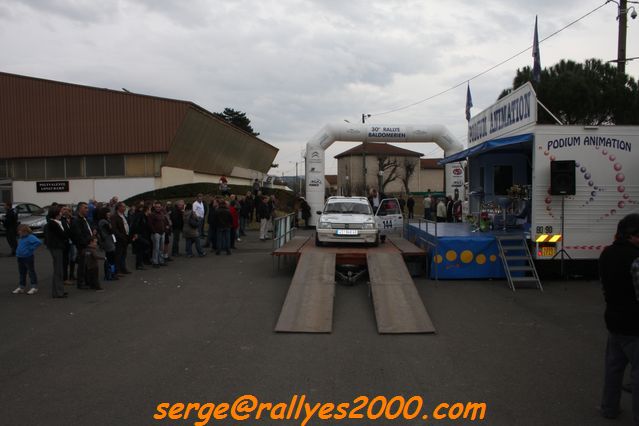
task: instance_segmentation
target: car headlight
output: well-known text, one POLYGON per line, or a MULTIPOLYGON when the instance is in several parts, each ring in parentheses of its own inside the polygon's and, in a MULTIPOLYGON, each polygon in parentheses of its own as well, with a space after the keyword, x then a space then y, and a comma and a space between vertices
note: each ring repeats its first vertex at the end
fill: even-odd
POLYGON ((318 229, 330 229, 331 227, 330 223, 328 222, 324 222, 320 221, 317 226, 318 229))
POLYGON ((362 225, 362 229, 374 229, 376 228, 376 224, 374 223, 365 223, 362 225))
POLYGON ((44 227, 42 226, 46 225, 46 218, 45 218, 38 220, 31 224, 33 225, 30 226, 35 227, 44 227))

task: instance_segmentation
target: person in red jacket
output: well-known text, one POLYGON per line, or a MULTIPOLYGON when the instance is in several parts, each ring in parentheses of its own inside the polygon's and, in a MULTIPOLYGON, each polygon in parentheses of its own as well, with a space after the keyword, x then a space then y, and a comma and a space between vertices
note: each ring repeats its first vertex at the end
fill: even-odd
POLYGON ((233 199, 230 203, 229 211, 230 211, 232 218, 232 225, 230 233, 230 248, 235 250, 235 241, 241 241, 238 235, 239 223, 239 212, 237 208, 237 201, 233 199))

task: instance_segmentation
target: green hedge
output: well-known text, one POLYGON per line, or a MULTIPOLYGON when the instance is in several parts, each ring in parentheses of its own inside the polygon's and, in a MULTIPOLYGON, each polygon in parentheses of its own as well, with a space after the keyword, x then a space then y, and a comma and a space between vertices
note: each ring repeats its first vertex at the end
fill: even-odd
MULTIPOLYGON (((199 193, 206 195, 219 195, 219 185, 215 183, 193 183, 173 186, 138 194, 123 201, 128 205, 132 205, 140 201, 153 201, 158 200, 163 202, 168 201, 174 201, 182 199, 188 202, 192 202, 199 193)), ((295 197, 293 192, 280 189, 263 188, 261 192, 265 195, 274 195, 279 201, 279 210, 292 211, 295 197)), ((233 185, 229 184, 229 189, 232 194, 243 195, 252 190, 252 186, 242 185, 233 185)))

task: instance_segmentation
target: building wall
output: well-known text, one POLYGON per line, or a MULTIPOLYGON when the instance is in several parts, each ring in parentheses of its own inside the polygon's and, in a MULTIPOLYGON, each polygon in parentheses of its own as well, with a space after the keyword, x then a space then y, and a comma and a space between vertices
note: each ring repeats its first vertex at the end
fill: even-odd
POLYGON ((142 178, 115 178, 93 179, 69 179, 69 192, 61 192, 39 193, 36 190, 36 181, 12 181, 13 200, 17 202, 30 202, 42 206, 48 205, 54 202, 70 204, 93 199, 100 201, 107 201, 114 196, 124 199, 137 194, 155 189, 155 179, 151 177, 146 177, 142 178))
MULTIPOLYGON (((218 184, 220 176, 198 173, 188 170, 169 167, 162 167, 160 177, 126 177, 66 179, 69 183, 69 192, 61 192, 37 193, 36 188, 36 180, 15 180, 11 182, 12 194, 12 199, 17 202, 30 202, 42 206, 48 205, 54 202, 70 204, 93 199, 100 201, 107 201, 115 196, 122 200, 138 194, 171 186, 201 182, 218 184)), ((227 177, 229 184, 240 185, 251 185, 253 180, 249 178, 227 177)))
MULTIPOLYGON (((361 195, 367 195, 370 188, 378 188, 379 179, 378 175, 379 169, 379 163, 376 155, 368 155, 365 157, 366 163, 366 176, 364 182, 364 167, 363 156, 358 155, 342 157, 338 159, 338 165, 337 188, 345 195, 348 191, 348 187, 350 184, 350 191, 352 196, 361 195)), ((404 175, 404 169, 403 165, 406 158, 415 164, 415 171, 409 180, 409 189, 412 191, 417 191, 419 186, 419 157, 391 157, 391 160, 396 160, 399 165, 397 172, 399 177, 393 181, 387 184, 384 190, 386 194, 396 194, 405 193, 403 182, 400 177, 404 175)), ((390 171, 387 169, 384 173, 384 178, 387 178, 390 171)))
POLYGON ((444 168, 440 169, 422 169, 420 172, 420 180, 419 189, 415 190, 419 192, 424 192, 429 190, 434 191, 444 191, 444 168))

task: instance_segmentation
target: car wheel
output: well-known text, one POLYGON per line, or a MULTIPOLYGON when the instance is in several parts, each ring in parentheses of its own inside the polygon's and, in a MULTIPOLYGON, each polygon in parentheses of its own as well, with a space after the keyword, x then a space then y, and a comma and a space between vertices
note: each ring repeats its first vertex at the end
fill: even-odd
POLYGON ((323 245, 324 244, 320 241, 319 240, 317 235, 316 233, 315 240, 315 245, 318 247, 322 247, 323 245))
POLYGON ((375 242, 371 245, 373 245, 373 247, 378 247, 380 243, 380 239, 379 234, 376 238, 375 242))

